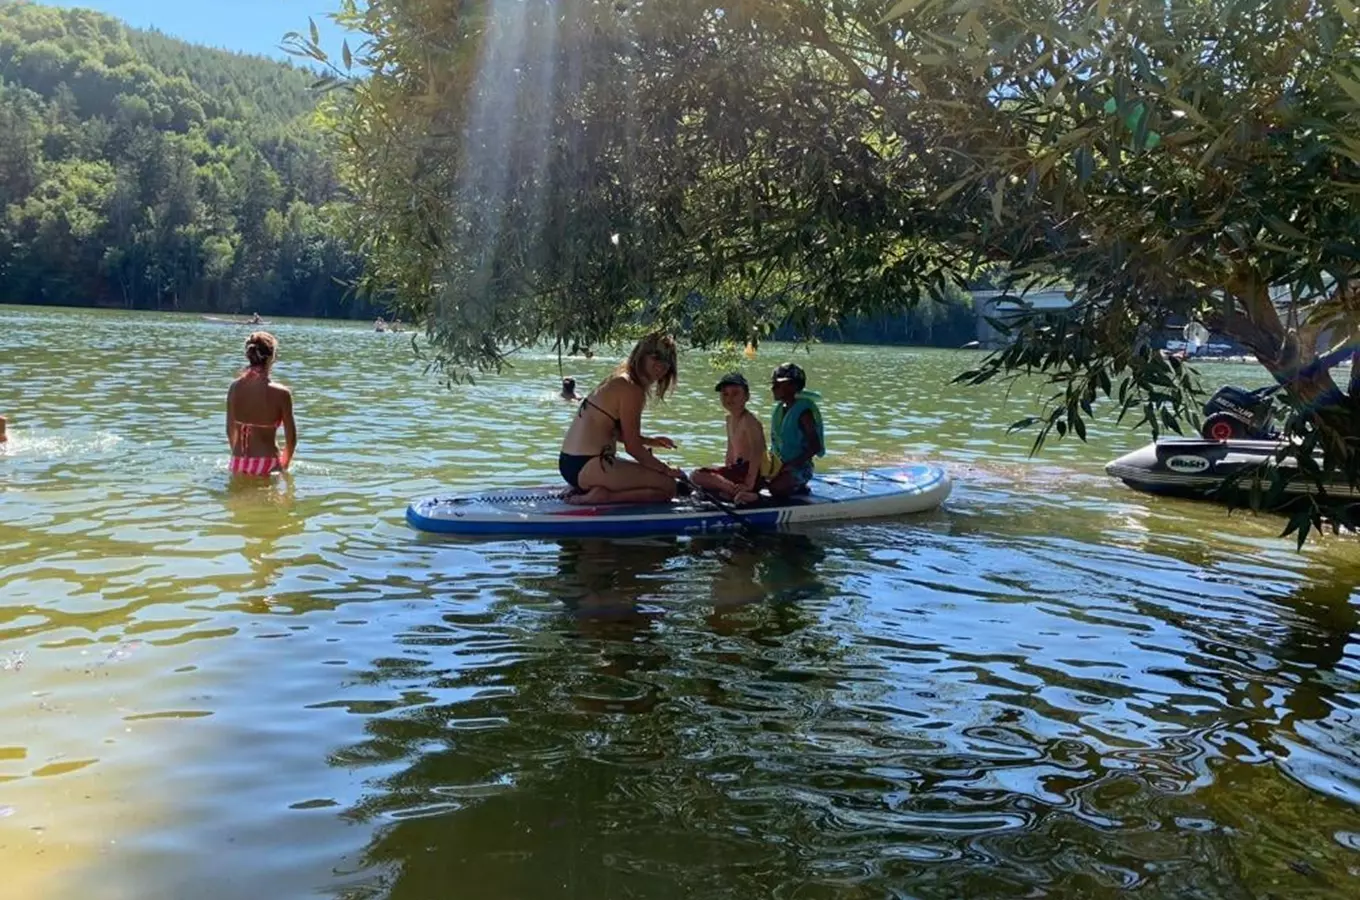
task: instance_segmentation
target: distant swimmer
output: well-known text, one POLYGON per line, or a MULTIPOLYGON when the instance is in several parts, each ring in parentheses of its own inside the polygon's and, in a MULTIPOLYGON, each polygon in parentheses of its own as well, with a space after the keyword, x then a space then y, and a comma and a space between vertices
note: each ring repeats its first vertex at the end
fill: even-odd
POLYGON ((262 324, 263 321, 260 316, 258 312, 254 312, 248 323, 254 325, 262 324))
POLYGON ((575 402, 581 399, 576 393, 576 382, 574 378, 565 376, 562 380, 560 395, 561 399, 571 402, 575 402))
POLYGON ((0 444, 7 442, 7 418, 0 414, 0 444))
POLYGON ((287 469, 295 452, 297 439, 291 390, 270 380, 270 373, 277 358, 278 340, 268 332, 254 332, 246 339, 245 352, 248 366, 231 385, 227 394, 226 431, 231 450, 230 472, 241 475, 264 476, 287 469), (280 426, 284 428, 286 444, 282 454, 276 443, 276 431, 280 426))

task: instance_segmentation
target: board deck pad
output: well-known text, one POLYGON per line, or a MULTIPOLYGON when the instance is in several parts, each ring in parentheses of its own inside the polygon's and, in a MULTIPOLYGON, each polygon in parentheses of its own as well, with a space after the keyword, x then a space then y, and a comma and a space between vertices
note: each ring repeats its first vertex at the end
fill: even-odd
POLYGON ((777 502, 767 499, 751 506, 722 508, 698 495, 655 504, 573 505, 563 499, 565 488, 559 484, 426 498, 410 504, 406 519, 414 529, 437 533, 475 535, 610 536, 698 533, 751 528, 771 529, 794 523, 908 514, 935 509, 947 498, 952 486, 948 475, 939 465, 919 464, 829 473, 813 477, 810 494, 777 502))

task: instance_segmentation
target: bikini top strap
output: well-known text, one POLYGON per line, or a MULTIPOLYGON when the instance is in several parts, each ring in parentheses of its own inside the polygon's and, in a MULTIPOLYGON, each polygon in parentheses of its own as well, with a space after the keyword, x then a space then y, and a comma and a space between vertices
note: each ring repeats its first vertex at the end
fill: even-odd
POLYGON ((621 419, 610 414, 597 404, 592 401, 587 397, 582 400, 581 406, 578 410, 578 416, 583 414, 585 407, 588 406, 598 411, 611 420, 614 424, 615 428, 621 431, 621 419))

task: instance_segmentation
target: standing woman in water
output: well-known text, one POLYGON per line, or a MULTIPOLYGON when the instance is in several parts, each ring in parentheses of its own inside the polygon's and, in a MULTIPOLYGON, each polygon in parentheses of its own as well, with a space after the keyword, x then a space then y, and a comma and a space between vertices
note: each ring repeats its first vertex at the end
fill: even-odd
POLYGON ((666 437, 645 437, 641 432, 641 414, 649 395, 660 401, 677 381, 677 354, 674 342, 667 334, 655 333, 643 338, 624 362, 582 402, 560 448, 559 471, 571 490, 566 501, 581 504, 664 502, 674 498, 682 472, 654 457, 651 447, 675 448, 674 442, 666 437), (616 458, 616 444, 621 441, 633 461, 616 458))
POLYGON ((245 354, 248 365, 228 389, 226 409, 226 432, 232 455, 229 469, 233 474, 263 476, 287 469, 296 449, 297 439, 291 392, 287 387, 270 381, 270 372, 277 357, 278 339, 266 332, 253 332, 245 342, 245 354), (276 430, 280 425, 285 429, 286 449, 281 454, 276 443, 276 430))

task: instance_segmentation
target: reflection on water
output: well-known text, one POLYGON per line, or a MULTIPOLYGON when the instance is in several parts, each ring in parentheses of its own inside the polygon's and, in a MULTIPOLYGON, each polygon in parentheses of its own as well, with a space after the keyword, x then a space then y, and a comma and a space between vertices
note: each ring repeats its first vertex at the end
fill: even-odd
MULTIPOLYGON (((1252 896, 1259 879, 1287 878, 1320 896, 1342 896, 1354 860, 1341 841, 1356 796, 1330 798, 1293 767, 1301 719, 1319 722, 1338 713, 1336 678, 1346 638, 1325 657, 1296 658, 1284 648, 1354 633, 1354 624, 1295 616, 1272 635, 1255 627, 1272 604, 1236 588, 1206 602, 1207 572, 1170 565, 1153 587, 1109 573, 1103 602, 1064 585, 1021 588, 1058 560, 1092 575, 1145 560, 1047 542, 1030 563, 1004 542, 989 547, 884 524, 867 533, 849 530, 722 542, 559 542, 546 569, 541 556, 470 615, 456 610, 401 641, 408 653, 366 673, 372 681, 428 700, 369 722, 364 739, 336 755, 338 764, 377 770, 352 812, 376 831, 363 856, 371 880, 346 896, 420 897, 453 877, 496 886, 490 896, 686 896, 699 894, 834 896, 855 885, 874 895, 906 878, 914 896, 1020 896, 1041 888, 1075 893, 1146 886, 1159 895, 1252 896), (976 573, 943 586, 933 572, 976 573)), ((1351 752, 1338 743, 1327 750, 1333 760, 1351 752)))
MULTIPOLYGON (((264 482, 228 479, 219 408, 243 335, 175 317, 8 311, 0 400, 18 439, 0 455, 0 868, 14 897, 440 897, 828 897, 1195 896, 1352 898, 1360 871, 1357 608, 1360 561, 1352 541, 1331 541, 1300 554, 1278 538, 1279 520, 1136 496, 1101 478, 1099 465, 1126 440, 1112 432, 1030 462, 1025 439, 1003 433, 1019 413, 999 395, 942 390, 959 354, 820 346, 806 364, 827 400, 831 462, 929 457, 951 460, 960 485, 946 508, 932 515, 771 535, 616 541, 447 541, 413 535, 400 519, 409 498, 450 486, 551 477, 551 448, 574 409, 540 399, 557 375, 555 357, 526 357, 510 375, 446 393, 421 381, 398 343, 356 328, 284 322, 281 377, 297 389, 302 443, 296 472, 264 482), (119 348, 150 330, 168 350, 161 359, 125 359, 119 348)), ((723 438, 710 380, 692 354, 678 396, 651 414, 681 443, 684 466, 718 459, 723 438)), ((610 365, 604 358, 570 373, 586 384, 610 365)))

